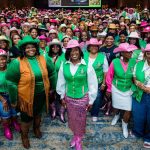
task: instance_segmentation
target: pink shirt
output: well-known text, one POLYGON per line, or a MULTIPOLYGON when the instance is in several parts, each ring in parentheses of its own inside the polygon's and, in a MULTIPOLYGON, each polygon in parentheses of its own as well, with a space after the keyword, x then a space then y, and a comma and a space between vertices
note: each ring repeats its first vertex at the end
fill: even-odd
MULTIPOLYGON (((112 83, 114 76, 114 67, 113 63, 111 63, 109 69, 107 73, 106 79, 107 89, 108 92, 111 92, 112 84, 112 83)), ((125 72, 126 72, 128 67, 128 62, 127 64, 125 63, 120 59, 121 63, 122 66, 125 72)))

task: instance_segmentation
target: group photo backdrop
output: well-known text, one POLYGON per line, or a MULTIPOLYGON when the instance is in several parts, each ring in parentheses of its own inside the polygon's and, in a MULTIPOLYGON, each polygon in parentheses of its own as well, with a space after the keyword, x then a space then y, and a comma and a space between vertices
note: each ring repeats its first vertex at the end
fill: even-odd
POLYGON ((69 7, 67 6, 72 7, 101 7, 101 0, 48 0, 48 3, 49 7, 69 7))

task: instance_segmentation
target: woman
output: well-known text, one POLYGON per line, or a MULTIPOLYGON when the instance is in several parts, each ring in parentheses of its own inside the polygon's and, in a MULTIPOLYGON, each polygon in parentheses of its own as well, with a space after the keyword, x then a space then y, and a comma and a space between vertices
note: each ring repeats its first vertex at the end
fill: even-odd
POLYGON ((98 42, 98 40, 94 38, 91 38, 88 44, 87 50, 89 51, 84 54, 84 58, 87 64, 92 66, 94 69, 95 70, 98 82, 98 91, 96 99, 94 102, 91 112, 92 118, 93 121, 97 121, 99 112, 99 109, 102 103, 102 101, 104 90, 106 86, 105 82, 106 74, 108 70, 108 63, 105 55, 100 52, 98 52, 99 50, 99 46, 103 43, 98 42))
POLYGON ((111 123, 111 125, 115 125, 119 119, 120 117, 120 110, 124 111, 122 122, 123 135, 126 139, 128 136, 128 128, 127 128, 131 113, 131 108, 132 100, 131 96, 132 94, 131 87, 133 83, 132 81, 133 77, 133 69, 135 65, 136 61, 135 59, 130 59, 132 55, 132 51, 137 49, 137 47, 133 45, 129 45, 128 43, 121 43, 118 48, 115 48, 114 52, 116 53, 120 52, 122 57, 121 58, 117 58, 113 60, 109 68, 106 78, 107 90, 106 94, 109 98, 110 97, 112 92, 112 105, 114 109, 115 115, 111 123))
POLYGON ((137 63, 134 69, 134 82, 136 86, 133 91, 134 91, 133 95, 132 108, 133 122, 134 124, 132 132, 132 136, 142 137, 144 140, 144 145, 143 143, 144 148, 150 148, 150 44, 147 44, 145 49, 143 49, 144 56, 144 60, 141 61, 137 63))
POLYGON ((10 102, 8 91, 7 83, 6 79, 5 75, 6 77, 7 63, 7 55, 6 51, 5 51, 1 49, 0 50, 0 116, 2 119, 2 123, 4 130, 4 137, 5 135, 6 139, 11 140, 13 139, 13 135, 10 128, 11 124, 11 122, 14 127, 16 131, 20 132, 20 126, 17 120, 17 113, 14 108, 11 107, 10 102))
POLYGON ((65 56, 65 57, 67 61, 61 65, 58 75, 57 87, 56 89, 57 93, 61 96, 61 101, 65 108, 67 108, 69 129, 70 128, 72 130, 73 134, 73 138, 72 138, 70 146, 72 147, 76 146, 76 150, 82 150, 82 144, 81 146, 82 139, 85 133, 86 121, 86 116, 87 110, 91 108, 93 103, 97 96, 98 84, 97 80, 96 75, 93 68, 92 67, 88 67, 84 60, 81 58, 83 58, 83 54, 80 48, 79 49, 79 44, 77 40, 70 40, 68 43, 67 50, 65 56))
POLYGON ((81 38, 80 47, 83 53, 87 51, 87 43, 89 40, 89 36, 87 32, 86 31, 82 31, 84 32, 81 32, 81 38))
MULTIPOLYGON (((52 39, 54 40, 50 43, 49 47, 49 51, 48 55, 52 60, 55 66, 56 72, 58 73, 61 63, 65 61, 65 57, 63 51, 62 53, 61 42, 56 39, 52 39)), ((51 110, 52 114, 51 112, 51 118, 54 120, 56 118, 57 114, 59 115, 60 119, 61 122, 63 123, 67 122, 65 121, 64 112, 65 114, 65 110, 60 104, 60 96, 57 93, 53 94, 53 96, 54 98, 50 105, 51 110)))
POLYGON ((43 35, 42 35, 37 38, 40 40, 39 45, 40 50, 40 54, 45 54, 43 55, 48 54, 49 50, 49 46, 48 48, 47 44, 49 41, 49 39, 43 35))
POLYGON ((37 39, 38 35, 38 29, 36 28, 30 28, 29 32, 31 37, 34 39, 37 39))
POLYGON ((143 55, 140 45, 139 40, 140 38, 137 32, 131 32, 129 36, 128 37, 128 43, 131 44, 135 45, 137 48, 138 49, 134 51, 132 55, 132 58, 134 58, 138 61, 143 60, 143 55))
POLYGON ((33 37, 29 36, 25 36, 19 43, 19 47, 21 51, 21 56, 17 59, 13 60, 10 64, 6 74, 6 79, 8 80, 9 84, 9 92, 12 106, 15 107, 17 106, 20 110, 21 114, 21 137, 23 146, 28 149, 30 147, 30 143, 28 137, 29 128, 30 128, 32 122, 33 120, 33 130, 36 138, 41 138, 42 134, 40 130, 40 126, 42 111, 46 103, 46 110, 48 111, 49 102, 48 99, 48 95, 50 91, 50 82, 51 84, 51 88, 55 90, 56 74, 55 69, 53 64, 50 58, 39 55, 38 41, 31 38, 33 37), (51 82, 48 81, 50 80, 51 82))
POLYGON ((68 36, 64 36, 62 40, 62 47, 63 45, 62 49, 63 53, 66 53, 66 49, 68 42, 72 39, 68 36))
POLYGON ((68 27, 66 30, 66 33, 65 34, 70 37, 73 38, 73 30, 72 29, 68 27))
POLYGON ((7 53, 9 50, 9 45, 10 41, 5 37, 7 36, 1 35, 0 38, 0 49, 2 49, 6 51, 7 53))
POLYGON ((118 45, 122 43, 126 43, 128 34, 127 33, 126 31, 121 31, 119 34, 119 41, 114 44, 118 45))
POLYGON ((21 27, 22 27, 22 35, 23 37, 27 35, 29 35, 30 25, 28 22, 24 22, 26 23, 23 23, 21 27))
POLYGON ((23 38, 18 34, 16 34, 12 36, 12 45, 14 45, 10 48, 9 53, 10 51, 10 58, 18 58, 16 57, 20 56, 20 51, 18 46, 18 42, 23 38))

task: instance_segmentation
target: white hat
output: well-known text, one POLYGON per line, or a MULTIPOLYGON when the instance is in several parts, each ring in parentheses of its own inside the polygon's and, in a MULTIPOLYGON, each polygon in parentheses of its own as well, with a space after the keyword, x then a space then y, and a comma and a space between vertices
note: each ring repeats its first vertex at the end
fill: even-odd
POLYGON ((107 33, 104 31, 102 32, 97 34, 98 37, 106 37, 107 33))
POLYGON ((54 45, 59 45, 61 48, 62 44, 58 39, 53 39, 52 42, 50 42, 49 46, 54 45))
POLYGON ((57 31, 55 29, 51 29, 49 32, 49 34, 56 33, 57 35, 57 31))
POLYGON ((135 38, 140 39, 140 38, 137 32, 131 32, 129 36, 127 37, 130 38, 135 38))

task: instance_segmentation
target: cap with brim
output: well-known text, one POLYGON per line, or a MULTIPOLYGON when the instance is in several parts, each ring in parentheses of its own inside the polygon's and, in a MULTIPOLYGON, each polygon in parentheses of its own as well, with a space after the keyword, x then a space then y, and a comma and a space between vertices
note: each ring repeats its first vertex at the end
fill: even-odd
POLYGON ((62 40, 60 41, 62 41, 66 38, 72 39, 71 38, 71 37, 67 35, 63 36, 62 40))
POLYGON ((140 38, 137 32, 131 32, 129 36, 127 37, 130 38, 135 38, 140 39, 140 38))
POLYGON ((49 32, 49 34, 53 34, 53 33, 57 34, 57 31, 53 29, 52 28, 49 32))
POLYGON ((7 56, 7 52, 5 50, 1 49, 0 50, 0 56, 7 56))
POLYGON ((16 28, 17 27, 13 27, 10 29, 10 33, 13 31, 17 31, 19 35, 21 32, 21 30, 16 28))
POLYGON ((39 40, 43 40, 47 42, 50 42, 50 39, 47 37, 43 35, 42 35, 38 37, 39 40))
POLYGON ((29 35, 25 36, 22 40, 19 41, 18 45, 20 48, 25 45, 28 44, 38 44, 39 42, 39 40, 38 39, 34 39, 30 36, 29 35))
POLYGON ((48 29, 44 28, 46 27, 42 25, 38 27, 38 28, 39 31, 43 30, 47 32, 48 32, 48 29))
POLYGON ((107 33, 104 31, 102 32, 97 34, 98 37, 106 37, 107 33))
POLYGON ((58 30, 61 31, 62 28, 67 28, 66 24, 61 24, 58 30))
POLYGON ((69 41, 66 48, 67 49, 78 47, 80 47, 80 45, 77 40, 72 39, 72 40, 69 41))
POLYGON ((92 38, 88 41, 87 41, 86 45, 88 46, 92 45, 99 46, 102 44, 102 41, 98 41, 97 38, 92 38))
POLYGON ((118 47, 114 49, 114 53, 125 52, 131 52, 137 49, 139 49, 134 45, 132 45, 128 43, 121 43, 121 45, 120 43, 118 47))
POLYGON ((50 42, 49 46, 56 45, 62 46, 62 43, 57 39, 53 39, 51 43, 50 42))
POLYGON ((147 44, 145 48, 142 49, 143 52, 150 52, 150 44, 147 44))
POLYGON ((26 22, 20 25, 23 27, 26 26, 30 27, 31 26, 30 23, 26 22))
POLYGON ((109 24, 108 28, 111 29, 117 29, 115 24, 111 23, 112 24, 109 24))
POLYGON ((150 26, 148 26, 144 28, 142 32, 145 33, 146 33, 150 32, 150 26))
POLYGON ((11 42, 5 37, 7 36, 1 35, 0 37, 0 41, 2 41, 11 42))

